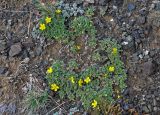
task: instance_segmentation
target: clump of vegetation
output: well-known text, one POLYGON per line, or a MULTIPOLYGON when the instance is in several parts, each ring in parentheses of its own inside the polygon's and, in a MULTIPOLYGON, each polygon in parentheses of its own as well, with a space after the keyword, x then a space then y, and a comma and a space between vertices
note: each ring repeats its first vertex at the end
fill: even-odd
POLYGON ((64 40, 68 41, 67 40, 69 37, 68 31, 65 26, 65 19, 60 15, 62 14, 58 14, 62 11, 55 10, 58 12, 54 14, 55 15, 45 17, 40 20, 40 24, 39 28, 41 32, 45 37, 53 39, 54 38, 56 40, 60 41, 64 40))
MULTIPOLYGON (((96 40, 96 30, 91 18, 94 14, 94 8, 92 7, 87 8, 84 16, 80 16, 74 15, 74 11, 72 15, 70 10, 65 11, 67 6, 62 2, 58 3, 59 5, 54 6, 50 5, 40 7, 42 14, 42 18, 39 23, 39 29, 42 34, 47 38, 56 39, 54 40, 66 42, 70 50, 65 48, 65 59, 59 60, 55 60, 52 65, 52 66, 47 69, 47 73, 46 77, 49 88, 54 92, 54 94, 58 95, 62 100, 67 98, 72 101, 81 101, 83 106, 86 110, 91 108, 99 110, 101 112, 108 111, 112 110, 105 110, 101 107, 103 106, 102 100, 109 105, 111 105, 119 99, 121 98, 121 93, 126 87, 125 81, 126 79, 126 74, 124 69, 124 65, 120 59, 120 47, 116 41, 108 38, 104 38, 103 40, 96 40), (71 54, 72 56, 69 55, 70 51, 77 53, 71 54), (69 12, 69 16, 64 16, 64 14, 69 12), (84 64, 86 60, 89 61, 84 64), (74 18, 73 16, 78 16, 74 18), (70 20, 67 19, 70 18, 70 20)), ((114 113, 115 111, 120 112, 118 108, 113 107, 114 111, 110 113, 114 113)), ((77 6, 73 4, 73 8, 77 9, 77 6)), ((33 99, 37 99, 37 97, 33 97, 33 99)), ((72 7, 70 4, 68 7, 72 7)), ((37 108, 34 105, 33 108, 37 108)))
POLYGON ((93 27, 93 23, 88 17, 82 16, 78 17, 76 17, 71 23, 71 28, 73 32, 73 34, 75 37, 80 36, 86 34, 88 34, 91 38, 95 38, 96 30, 94 26, 93 27))
MULTIPOLYGON (((67 42, 71 41, 77 37, 87 34, 88 35, 91 37, 90 40, 92 42, 91 46, 92 45, 95 45, 94 41, 95 41, 96 30, 91 19, 85 16, 77 15, 78 14, 83 14, 84 12, 85 11, 80 8, 79 9, 75 3, 71 5, 69 4, 65 4, 64 2, 60 2, 56 3, 56 5, 47 4, 43 5, 37 0, 35 3, 40 12, 41 12, 42 16, 41 20, 39 22, 39 32, 47 38, 55 39, 57 41, 63 41, 67 42), (74 18, 72 19, 68 20, 67 18, 71 17, 72 16, 79 16, 74 18), (69 25, 65 24, 68 23, 69 23, 69 25), (72 7, 74 8, 71 8, 72 7)), ((88 9, 86 10, 87 14, 91 14, 92 12, 88 9)))
POLYGON ((61 99, 65 99, 66 97, 70 100, 78 101, 79 100, 82 102, 85 109, 89 109, 90 107, 94 108, 98 107, 102 98, 107 102, 111 104, 116 101, 117 98, 120 98, 120 96, 116 97, 113 96, 115 91, 114 86, 118 86, 120 88, 117 91, 121 92, 126 86, 125 84, 126 76, 123 63, 120 60, 119 51, 119 47, 116 42, 114 42, 110 40, 103 40, 99 42, 99 51, 104 51, 104 53, 107 53, 108 61, 103 64, 95 64, 77 72, 78 67, 79 68, 77 63, 72 61, 67 63, 58 60, 54 62, 52 66, 48 69, 47 74, 48 72, 47 77, 48 83, 52 91, 56 92, 60 97, 61 99))

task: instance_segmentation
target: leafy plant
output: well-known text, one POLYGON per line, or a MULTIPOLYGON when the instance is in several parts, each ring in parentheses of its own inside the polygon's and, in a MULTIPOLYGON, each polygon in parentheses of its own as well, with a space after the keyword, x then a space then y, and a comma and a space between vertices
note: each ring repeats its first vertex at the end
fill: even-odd
POLYGON ((79 16, 81 17, 76 17, 71 23, 71 27, 70 27, 73 32, 72 33, 72 38, 76 38, 83 35, 87 35, 89 36, 88 45, 92 47, 95 47, 96 45, 96 32, 97 32, 93 23, 91 19, 87 17, 83 16, 79 16))
POLYGON ((67 18, 65 17, 77 16, 78 13, 83 14, 84 11, 81 9, 77 7, 76 3, 72 4, 73 5, 67 4, 66 4, 63 2, 57 2, 56 5, 47 4, 43 5, 38 2, 38 0, 34 0, 37 2, 34 2, 37 7, 38 8, 42 15, 42 17, 40 21, 39 22, 39 32, 47 38, 55 39, 57 41, 69 42, 77 37, 88 34, 90 38, 89 43, 90 46, 94 46, 94 48, 96 44, 95 41, 96 30, 93 23, 91 19, 85 16, 83 16, 75 17, 74 20, 67 20, 67 18), (68 26, 66 23, 67 21, 69 24, 68 26))
POLYGON ((91 38, 95 38, 96 34, 96 30, 94 26, 92 21, 87 17, 83 16, 79 16, 81 17, 76 17, 71 23, 71 28, 73 31, 73 35, 76 36, 80 36, 86 34, 88 34, 91 38))
POLYGON ((69 38, 68 30, 66 28, 65 23, 65 19, 60 15, 62 14, 55 14, 57 13, 53 14, 49 16, 48 17, 49 18, 52 20, 48 23, 46 23, 46 21, 47 17, 46 17, 44 17, 40 20, 40 24, 44 24, 45 25, 45 29, 43 31, 40 27, 40 31, 45 37, 50 38, 57 40, 65 40, 67 41, 68 36, 69 38))
POLYGON ((102 98, 110 104, 111 104, 117 100, 118 99, 113 96, 115 92, 114 86, 118 86, 119 88, 119 92, 124 91, 122 90, 126 87, 125 82, 126 78, 126 74, 124 70, 124 66, 120 59, 119 52, 119 46, 116 42, 109 39, 105 39, 98 42, 99 49, 98 51, 106 53, 108 58, 107 62, 104 64, 97 64, 89 66, 86 68, 77 72, 76 69, 78 69, 78 65, 76 61, 77 60, 72 60, 67 63, 65 63, 62 61, 55 61, 51 67, 53 70, 51 73, 47 74, 47 78, 50 88, 52 84, 56 84, 58 88, 58 90, 54 91, 59 95, 61 99, 63 99, 67 97, 68 99, 76 101, 80 100, 82 102, 85 109, 89 109, 91 106, 95 108, 95 107, 99 105, 102 98))
POLYGON ((89 17, 92 17, 94 14, 95 8, 93 7, 88 7, 85 12, 85 15, 89 17))

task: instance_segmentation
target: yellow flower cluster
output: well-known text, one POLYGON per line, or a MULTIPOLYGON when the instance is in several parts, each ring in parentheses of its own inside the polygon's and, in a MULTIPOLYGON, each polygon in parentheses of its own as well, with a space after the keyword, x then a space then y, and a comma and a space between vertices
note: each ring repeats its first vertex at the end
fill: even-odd
POLYGON ((45 19, 45 23, 47 23, 45 24, 43 23, 41 23, 39 29, 43 31, 44 30, 46 29, 46 24, 48 24, 49 23, 51 22, 51 18, 50 17, 46 17, 45 19))
MULTIPOLYGON (((47 17, 45 18, 45 23, 41 23, 39 27, 40 30, 44 31, 46 29, 46 24, 51 23, 52 20, 52 18, 47 16, 47 17), (45 23, 47 23, 45 24, 45 23)), ((62 13, 62 10, 61 9, 58 9, 55 11, 56 14, 61 14, 62 13)))
POLYGON ((78 84, 81 88, 83 84, 84 83, 89 84, 87 83, 91 82, 91 80, 89 76, 87 76, 84 80, 80 79, 79 78, 78 84))
MULTIPOLYGON (((91 76, 86 76, 84 80, 83 79, 79 79, 78 82, 78 84, 81 88, 83 84, 87 84, 91 82, 91 76)), ((50 90, 57 91, 58 91, 60 87, 56 84, 54 82, 53 84, 51 84, 50 88, 52 89, 50 90)), ((91 103, 92 108, 96 108, 98 104, 98 102, 94 99, 91 103)), ((109 72, 114 72, 115 71, 115 67, 114 66, 110 66, 107 68, 109 72)), ((70 80, 71 83, 75 84, 76 83, 75 78, 74 76, 70 76, 69 80, 70 80)), ((47 69, 47 73, 49 74, 53 73, 53 69, 54 68, 50 67, 47 69)), ((117 48, 113 48, 112 53, 115 54, 117 53, 117 48)), ((50 23, 51 19, 46 18, 46 23, 50 23)), ((117 97, 118 99, 122 97, 120 95, 119 94, 117 97)), ((108 74, 104 74, 105 78, 107 75, 108 74)))

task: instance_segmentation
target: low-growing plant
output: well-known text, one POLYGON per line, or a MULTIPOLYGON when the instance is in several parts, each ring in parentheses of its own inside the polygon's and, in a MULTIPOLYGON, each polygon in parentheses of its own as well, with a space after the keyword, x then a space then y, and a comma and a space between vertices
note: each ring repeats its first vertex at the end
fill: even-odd
MULTIPOLYGON (((96 30, 94 24, 91 19, 91 17, 94 13, 94 8, 88 8, 85 15, 71 18, 69 17, 74 15, 69 11, 69 16, 65 16, 63 11, 67 6, 60 2, 59 5, 51 6, 53 5, 42 6, 41 10, 42 14, 42 19, 40 20, 39 29, 40 31, 45 37, 54 39, 58 41, 67 42, 67 48, 70 48, 70 50, 67 49, 63 50, 67 54, 64 60, 55 60, 52 65, 52 66, 48 68, 46 78, 47 79, 49 88, 62 99, 68 99, 74 101, 81 101, 83 106, 86 110, 91 108, 96 109, 103 111, 103 109, 101 109, 102 99, 109 105, 111 105, 121 97, 121 93, 126 87, 125 81, 126 79, 126 75, 123 62, 121 61, 119 51, 120 51, 120 47, 115 40, 106 38, 108 39, 98 40, 96 38, 96 30), (69 51, 78 52, 78 55, 74 54, 73 53, 71 57, 69 51), (84 64, 86 60, 88 63, 84 64), (70 20, 67 19, 70 18, 70 20)), ((73 6, 76 10, 77 6, 74 3, 73 6)), ((69 7, 72 7, 70 4, 69 7)))
POLYGON ((69 33, 67 29, 66 28, 65 24, 65 20, 60 14, 56 15, 56 14, 51 16, 45 17, 43 17, 41 21, 40 19, 40 28, 39 28, 41 32, 45 37, 53 39, 53 38, 58 41, 63 41, 61 40, 66 41, 68 41, 69 35, 69 33), (49 21, 47 23, 47 20, 51 20, 49 21))
MULTIPOLYGON (((88 45, 95 47, 96 45, 95 38, 96 34, 96 30, 92 21, 89 17, 85 16, 82 16, 74 17, 72 21, 72 19, 68 20, 66 17, 74 16, 78 16, 76 14, 81 11, 81 14, 83 14, 83 10, 78 10, 79 9, 75 3, 71 5, 67 4, 66 4, 63 2, 58 2, 54 5, 48 4, 43 5, 38 2, 38 0, 34 0, 37 2, 34 2, 37 7, 39 10, 42 16, 42 17, 39 22, 39 30, 42 35, 47 38, 55 39, 56 41, 60 41, 69 42, 73 40, 76 40, 74 39, 83 35, 88 35, 90 38, 88 43, 90 44, 88 45), (76 11, 71 12, 73 11, 71 9, 76 10, 76 11), (67 5, 69 8, 66 10, 67 5), (66 16, 66 14, 70 15, 68 16, 66 16), (69 7, 74 7, 73 8, 69 9, 71 8, 69 7), (70 13, 68 14, 67 12, 68 12, 70 13)), ((88 13, 90 13, 92 11, 88 9, 88 13)), ((74 48, 73 45, 72 47, 74 48)))
POLYGON ((91 21, 88 17, 82 16, 78 17, 76 17, 71 23, 71 29, 73 30, 73 34, 75 37, 85 35, 83 34, 88 34, 91 38, 95 38, 96 34, 96 30, 93 24, 92 19, 91 21))
POLYGON ((89 17, 92 17, 94 14, 95 9, 92 5, 91 7, 88 7, 85 12, 85 15, 89 17))
MULTIPOLYGON (((77 60, 72 60, 66 63, 63 62, 58 60, 54 62, 52 66, 48 69, 46 78, 47 78, 50 88, 59 95, 61 99, 67 98, 70 100, 78 101, 79 100, 81 101, 85 109, 89 109, 90 107, 94 108, 98 107, 102 98, 110 104, 111 104, 117 100, 114 96, 115 91, 114 86, 118 86, 119 88, 119 92, 123 91, 123 89, 127 86, 125 85, 126 75, 124 70, 124 66, 120 59, 119 51, 119 47, 116 42, 109 39, 105 39, 98 42, 99 47, 99 51, 107 54, 108 60, 103 64, 95 64, 82 69, 78 71, 79 67, 76 61, 77 60)), ((118 96, 119 100, 120 96, 118 96)))
POLYGON ((74 17, 76 18, 72 21, 71 22, 71 27, 70 27, 72 31, 72 38, 74 38, 74 39, 80 36, 87 35, 88 35, 89 39, 87 43, 88 43, 89 46, 94 47, 96 46, 96 32, 97 32, 93 23, 91 19, 87 17, 83 16, 79 16, 81 17, 74 17))
POLYGON ((33 91, 33 90, 29 92, 25 98, 23 102, 23 103, 25 106, 25 107, 27 110, 28 111, 31 113, 32 112, 34 112, 38 109, 46 108, 45 107, 48 100, 48 96, 49 96, 47 92, 48 91, 41 92, 33 91))

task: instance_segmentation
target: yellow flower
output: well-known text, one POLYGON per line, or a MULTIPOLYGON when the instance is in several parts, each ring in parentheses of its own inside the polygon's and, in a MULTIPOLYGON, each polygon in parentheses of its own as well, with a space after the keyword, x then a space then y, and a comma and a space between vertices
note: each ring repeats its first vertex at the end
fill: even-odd
POLYGON ((84 79, 84 83, 85 81, 87 85, 91 80, 90 77, 86 77, 86 79, 84 79))
POLYGON ((118 99, 122 97, 120 96, 119 94, 117 97, 118 99))
POLYGON ((113 54, 117 54, 118 49, 117 48, 113 48, 112 51, 113 54))
POLYGON ((74 85, 75 81, 73 76, 72 75, 70 78, 70 80, 74 85))
POLYGON ((54 12, 57 14, 61 14, 62 12, 62 10, 60 9, 58 9, 54 12))
POLYGON ((46 24, 47 24, 51 22, 51 18, 50 17, 46 17, 45 20, 46 24))
POLYGON ((42 30, 42 31, 46 29, 46 28, 45 24, 40 24, 40 25, 39 29, 42 30))
POLYGON ((79 79, 78 83, 80 87, 82 87, 83 81, 82 79, 79 79))
POLYGON ((92 104, 91 104, 93 108, 96 108, 97 106, 97 101, 95 100, 93 100, 92 104))
POLYGON ((47 70, 48 75, 49 74, 53 73, 53 68, 51 67, 50 66, 47 70))
POLYGON ((109 72, 114 72, 115 71, 115 67, 114 66, 110 66, 109 68, 109 72))
POLYGON ((81 46, 80 45, 76 45, 76 49, 79 50, 81 49, 81 46))
POLYGON ((102 75, 105 77, 107 77, 107 74, 102 75))
POLYGON ((59 89, 59 86, 55 84, 51 84, 51 90, 56 91, 59 89))

